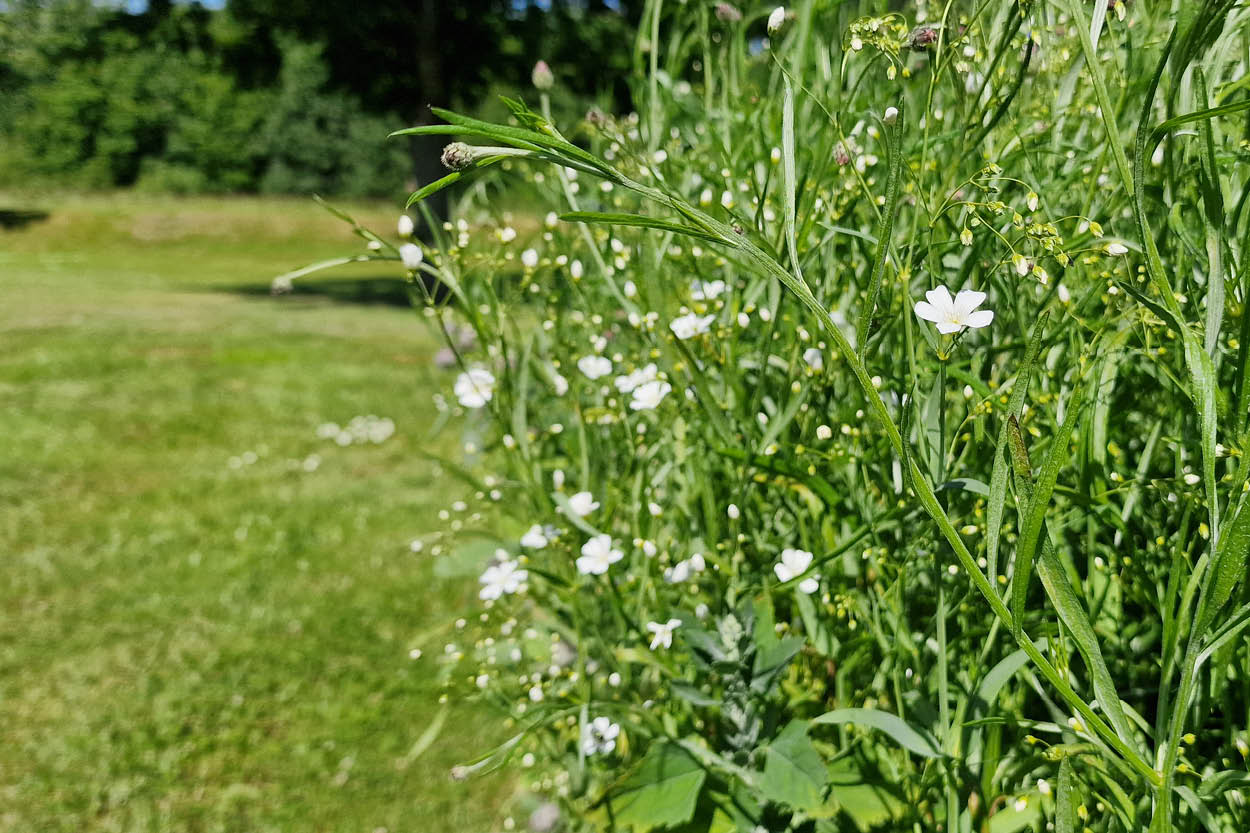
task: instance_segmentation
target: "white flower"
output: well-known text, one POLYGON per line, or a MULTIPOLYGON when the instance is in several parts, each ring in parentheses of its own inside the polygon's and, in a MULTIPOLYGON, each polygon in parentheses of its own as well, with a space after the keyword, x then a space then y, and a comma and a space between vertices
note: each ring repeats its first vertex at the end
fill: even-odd
POLYGON ((833 434, 832 429, 827 424, 820 424, 816 430, 816 435, 819 440, 828 440, 832 438, 833 434))
POLYGON ((405 267, 410 270, 417 270, 423 261, 423 251, 417 244, 410 243, 399 246, 399 253, 405 267))
POLYGON ((706 565, 701 553, 696 553, 689 559, 681 561, 673 567, 665 571, 664 576, 665 580, 671 583, 680 583, 685 581, 694 573, 703 571, 706 565))
POLYGON ((506 594, 515 593, 528 578, 528 572, 523 569, 518 569, 518 562, 514 560, 506 560, 489 567, 484 571, 479 580, 483 586, 479 593, 479 597, 484 600, 495 600, 506 594))
POLYGON ((501 242, 506 243, 510 242, 516 238, 517 234, 516 230, 509 226, 506 226, 498 231, 498 235, 501 242))
POLYGON ((637 296, 637 285, 631 280, 626 280, 622 288, 624 296, 631 299, 637 296))
MULTIPOLYGON (((774 571, 780 581, 787 582, 792 580, 805 572, 811 564, 814 555, 810 552, 786 547, 781 554, 781 560, 774 565, 774 571)), ((811 576, 801 581, 797 589, 806 594, 814 593, 819 588, 819 576, 811 576)))
POLYGON ((783 6, 777 6, 770 14, 767 21, 767 30, 770 35, 779 30, 785 22, 786 11, 783 6))
POLYGON ((651 650, 655 650, 659 647, 670 648, 672 644, 674 630, 682 624, 680 619, 670 619, 665 623, 651 622, 647 623, 646 627, 653 635, 650 647, 651 650))
POLYGON ((614 384, 618 391, 622 393, 630 393, 642 385, 658 379, 658 371, 655 364, 651 363, 624 376, 616 377, 614 384))
POLYGON ((549 540, 540 524, 535 524, 524 534, 520 540, 521 547, 532 549, 538 549, 547 546, 549 540))
POLYGON ((600 507, 599 502, 595 501, 592 494, 587 491, 582 491, 571 496, 568 501, 569 507, 572 512, 579 517, 585 517, 600 507))
POLYGON ((582 733, 582 750, 584 755, 608 754, 614 751, 620 730, 619 725, 611 722, 609 718, 601 716, 593 719, 590 723, 583 726, 582 733))
POLYGON ((630 406, 631 410, 651 410, 656 408, 664 398, 672 389, 669 383, 659 380, 654 380, 643 384, 634 390, 630 406))
POLYGON ((726 286, 724 281, 718 280, 707 282, 696 280, 691 283, 691 298, 698 301, 710 301, 715 299, 725 292, 726 286))
POLYGON ((555 211, 551 211, 545 216, 544 223, 545 227, 549 229, 553 229, 559 224, 559 218, 555 211))
POLYGON ((592 355, 582 357, 578 360, 577 365, 579 369, 588 379, 595 380, 604 376, 612 372, 612 363, 607 357, 592 355))
POLYGON ((730 520, 735 520, 740 518, 740 511, 737 505, 730 503, 727 508, 727 515, 730 520))
POLYGON ((607 572, 610 565, 620 560, 624 556, 620 550, 613 548, 611 537, 607 534, 600 534, 592 538, 581 547, 582 556, 576 559, 575 564, 580 574, 587 575, 601 575, 607 572))
POLYGON ((885 124, 890 125, 894 124, 897 120, 899 112, 896 107, 891 106, 886 108, 883 114, 882 119, 885 124))
POLYGON ((670 328, 676 337, 682 340, 686 340, 700 334, 708 332, 715 317, 715 315, 699 316, 693 312, 673 320, 670 324, 670 328))
POLYGON ((1105 250, 1109 255, 1118 256, 1126 254, 1129 250, 1123 243, 1113 242, 1107 245, 1105 250))
POLYGON ((661 515, 663 510, 661 506, 654 502, 648 502, 648 512, 653 517, 657 517, 661 515))
POLYGON ((570 275, 574 280, 578 280, 583 276, 584 270, 583 264, 580 260, 576 259, 570 263, 570 275))
POLYGON ((491 399, 496 381, 494 375, 487 369, 480 367, 474 367, 459 375, 454 386, 454 393, 462 406, 469 408, 481 408, 491 399))
POLYGON ((562 375, 553 371, 551 379, 552 384, 557 396, 562 396, 569 391, 569 384, 566 378, 562 375))
POLYGON ((927 302, 923 301, 915 303, 915 313, 919 318, 935 323, 939 332, 943 334, 952 334, 960 331, 966 327, 981 328, 988 326, 993 320, 994 312, 990 310, 979 310, 975 309, 985 300, 985 293, 972 290, 961 290, 953 300, 946 286, 940 286, 926 293, 927 302))
POLYGON ((803 358, 810 368, 815 371, 819 371, 823 369, 823 355, 819 348, 813 347, 804 351, 803 358))
POLYGON ((398 236, 406 238, 411 236, 416 228, 413 219, 408 214, 403 214, 398 218, 397 225, 398 236))
POLYGON ((539 254, 535 249, 530 248, 523 251, 521 255, 521 262, 526 268, 533 269, 538 265, 539 259, 539 254))

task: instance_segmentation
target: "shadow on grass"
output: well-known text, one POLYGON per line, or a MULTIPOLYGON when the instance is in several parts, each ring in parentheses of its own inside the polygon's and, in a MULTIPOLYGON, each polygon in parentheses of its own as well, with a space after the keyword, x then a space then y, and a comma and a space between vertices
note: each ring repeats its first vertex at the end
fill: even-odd
POLYGON ((14 230, 23 228, 33 223, 47 220, 50 215, 47 211, 0 208, 0 228, 7 230, 14 230))
MULTIPOLYGON (((402 307, 425 306, 425 298, 419 288, 401 279, 389 277, 315 278, 296 280, 289 292, 273 295, 270 283, 240 285, 226 288, 229 292, 246 296, 269 298, 279 301, 292 297, 319 298, 337 303, 402 307)), ((448 293, 445 287, 427 278, 427 289, 432 297, 441 302, 445 301, 448 293)))

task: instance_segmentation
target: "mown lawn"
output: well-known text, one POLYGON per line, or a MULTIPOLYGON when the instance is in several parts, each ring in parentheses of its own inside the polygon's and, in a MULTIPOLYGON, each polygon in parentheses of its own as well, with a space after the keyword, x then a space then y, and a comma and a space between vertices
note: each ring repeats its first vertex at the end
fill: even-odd
MULTIPOLYGON (((508 787, 502 781, 449 782, 448 767, 484 747, 471 708, 455 705, 442 737, 418 758, 410 754, 438 709, 430 652, 474 590, 467 583, 440 581, 408 541, 440 525, 435 513, 460 493, 419 456, 434 416, 431 393, 447 381, 430 361, 437 346, 410 308, 383 302, 396 296, 398 270, 360 267, 308 281, 332 292, 269 298, 271 276, 358 245, 342 225, 306 200, 183 200, 129 196, 32 198, 9 194, 0 202, 0 455, 0 831, 484 831, 490 829, 508 787), (396 433, 383 443, 343 447, 317 436, 318 425, 370 414, 393 419, 396 433), (408 658, 417 644, 428 646, 424 659, 408 658)), ((379 229, 393 229, 393 208, 352 206, 379 229)))

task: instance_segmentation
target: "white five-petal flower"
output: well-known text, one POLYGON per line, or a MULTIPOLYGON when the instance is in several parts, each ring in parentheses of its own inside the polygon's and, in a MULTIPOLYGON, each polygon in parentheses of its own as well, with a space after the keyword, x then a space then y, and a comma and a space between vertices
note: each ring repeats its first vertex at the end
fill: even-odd
POLYGON ((939 332, 943 334, 954 334, 966 328, 982 328, 990 325, 994 317, 993 310, 976 310, 986 298, 985 293, 973 290, 961 290, 953 299, 945 285, 926 292, 927 300, 915 303, 915 313, 921 319, 935 323, 939 332))
POLYGON ((723 280, 716 280, 708 282, 696 280, 691 283, 691 296, 693 300, 702 301, 710 301, 715 299, 725 292, 726 285, 723 280))
POLYGON ((823 354, 819 348, 812 347, 805 350, 803 354, 803 359, 811 369, 818 372, 823 369, 823 354))
MULTIPOLYGON (((813 559, 813 554, 807 551, 790 548, 785 548, 781 554, 781 560, 774 565, 774 571, 781 582, 788 582, 802 574, 809 568, 813 559)), ((819 587, 819 575, 812 575, 800 582, 798 588, 802 593, 809 594, 814 593, 819 587)))
POLYGON ((645 626, 653 635, 650 645, 650 649, 655 650, 661 646, 667 649, 671 647, 673 638, 674 631, 682 624, 681 620, 673 618, 664 623, 650 622, 645 626))
POLYGON ((585 517, 600 507, 600 503, 596 501, 591 493, 587 491, 583 491, 574 494, 568 500, 569 507, 572 512, 579 517, 585 517))
POLYGON ((521 255, 522 264, 527 268, 532 269, 538 265, 539 259, 539 253, 534 249, 530 248, 523 251, 521 255))
POLYGON ((595 380, 612 373, 612 364, 611 360, 605 357, 596 355, 589 355, 581 357, 577 362, 578 369, 589 379, 595 380))
POLYGON ((495 600, 506 594, 516 593, 528 577, 528 571, 518 568, 518 560, 506 560, 489 567, 484 571, 479 580, 483 586, 479 593, 479 597, 484 600, 495 600))
POLYGON ((493 374, 487 369, 480 367, 474 367, 461 374, 457 379, 454 386, 454 393, 461 405, 467 408, 481 408, 492 398, 496 380, 493 374))
POLYGON ((709 331, 712 323, 715 319, 715 315, 700 316, 694 313, 689 313, 673 320, 670 325, 670 329, 678 339, 685 340, 709 331))
POLYGON ((579 572, 584 575, 601 575, 606 573, 611 564, 615 563, 623 558, 623 553, 619 550, 614 548, 611 538, 608 534, 600 534, 592 538, 581 547, 581 556, 577 558, 575 563, 579 572))
POLYGON ((617 377, 614 382, 616 389, 622 393, 629 393, 645 383, 658 379, 658 371, 655 364, 651 363, 626 375, 617 377))
POLYGON ((602 755, 611 753, 616 748, 616 739, 619 735, 620 729, 619 725, 611 722, 607 717, 599 716, 583 726, 582 735, 582 750, 585 755, 591 755, 598 754, 602 755))
POLYGON ((634 390, 630 404, 631 410, 651 410, 656 408, 664 398, 672 389, 670 383, 660 380, 653 380, 640 385, 634 390))

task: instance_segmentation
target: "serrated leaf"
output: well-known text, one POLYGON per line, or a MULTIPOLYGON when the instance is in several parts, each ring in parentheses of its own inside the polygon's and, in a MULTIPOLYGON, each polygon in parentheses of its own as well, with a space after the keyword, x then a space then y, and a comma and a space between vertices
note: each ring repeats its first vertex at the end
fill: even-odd
POLYGON ((807 735, 808 725, 806 721, 794 720, 765 748, 765 761, 763 777, 760 782, 761 792, 770 800, 800 810, 810 810, 821 806, 825 775, 825 768, 822 760, 807 735))
POLYGON ((935 740, 926 732, 916 729, 896 715, 878 710, 865 708, 848 708, 831 711, 813 719, 811 724, 842 724, 847 723, 870 727, 883 732, 905 749, 926 758, 935 758, 943 756, 935 740))
POLYGON ((622 784, 611 791, 607 798, 617 826, 631 829, 638 833, 685 823, 692 818, 699 794, 707 774, 694 757, 674 743, 664 741, 652 745, 638 767, 622 784))

